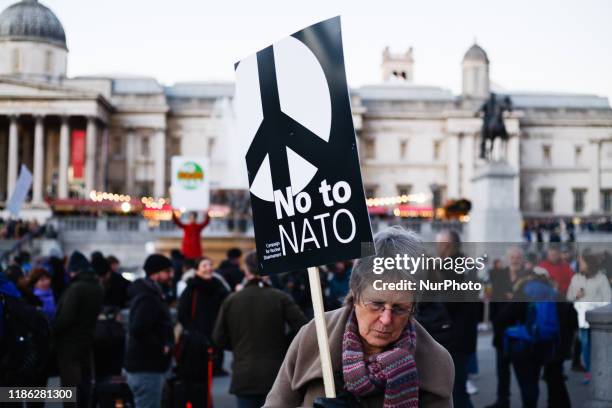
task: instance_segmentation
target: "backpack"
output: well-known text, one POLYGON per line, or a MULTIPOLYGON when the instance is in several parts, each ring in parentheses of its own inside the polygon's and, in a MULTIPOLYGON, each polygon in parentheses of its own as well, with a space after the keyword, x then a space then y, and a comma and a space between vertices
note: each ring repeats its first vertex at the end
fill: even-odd
POLYGON ((116 320, 117 312, 105 312, 100 315, 96 323, 94 334, 93 353, 94 357, 96 377, 101 378, 116 375, 120 375, 124 358, 124 352, 126 336, 124 326, 116 320))
POLYGON ((11 383, 19 383, 37 377, 45 370, 49 354, 50 334, 49 322, 43 313, 20 299, 0 295, 0 301, 2 305, 4 324, 4 334, 1 348, 6 352, 0 357, 0 372, 4 377, 0 381, 7 381, 11 383))
POLYGON ((505 333, 504 340, 505 348, 511 356, 518 357, 526 353, 537 356, 543 359, 544 363, 551 361, 559 346, 560 340, 560 327, 556 301, 557 293, 554 289, 544 282, 534 280, 526 283, 523 290, 527 303, 525 322, 508 328, 505 333))

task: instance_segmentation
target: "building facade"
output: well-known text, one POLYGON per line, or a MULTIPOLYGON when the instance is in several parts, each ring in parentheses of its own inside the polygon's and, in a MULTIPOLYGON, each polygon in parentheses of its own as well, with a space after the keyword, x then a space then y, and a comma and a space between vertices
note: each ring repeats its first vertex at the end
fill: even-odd
MULTIPOLYGON (((243 159, 239 153, 232 101, 234 84, 214 82, 180 83, 168 87, 149 77, 67 77, 68 49, 64 29, 54 13, 36 0, 22 0, 0 13, 0 202, 5 202, 15 186, 21 163, 33 171, 34 183, 26 210, 48 209, 48 201, 73 197, 86 197, 93 190, 138 196, 164 197, 168 195, 170 162, 173 155, 194 155, 210 157, 212 186, 215 191, 243 191, 248 189, 243 159)), ((398 55, 385 48, 382 57, 382 83, 351 89, 354 124, 357 131, 364 182, 367 197, 391 197, 420 193, 436 208, 450 199, 478 199, 471 194, 471 179, 483 162, 479 157, 480 126, 479 108, 492 90, 489 78, 489 60, 484 50, 475 43, 466 53, 461 64, 463 87, 459 96, 447 89, 414 84, 412 49, 398 55)), ((504 119, 510 135, 506 156, 516 172, 516 202, 525 216, 586 216, 612 213, 612 111, 607 98, 591 95, 497 91, 511 97, 515 110, 504 119)))

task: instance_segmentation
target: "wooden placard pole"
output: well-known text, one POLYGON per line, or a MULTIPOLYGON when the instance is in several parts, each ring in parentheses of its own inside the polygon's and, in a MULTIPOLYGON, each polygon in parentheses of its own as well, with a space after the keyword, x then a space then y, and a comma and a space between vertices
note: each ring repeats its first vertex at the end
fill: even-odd
POLYGON ((308 272, 314 315, 315 324, 320 356, 325 393, 326 398, 336 398, 336 393, 330 353, 328 337, 324 314, 323 299, 319 271, 317 267, 309 267, 308 272))

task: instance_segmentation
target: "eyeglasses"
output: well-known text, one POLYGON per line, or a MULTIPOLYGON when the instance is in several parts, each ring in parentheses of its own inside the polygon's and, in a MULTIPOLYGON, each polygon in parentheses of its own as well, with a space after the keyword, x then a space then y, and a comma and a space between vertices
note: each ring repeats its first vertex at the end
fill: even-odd
POLYGON ((366 301, 361 304, 369 311, 373 313, 377 313, 382 314, 386 310, 391 310, 392 315, 400 317, 406 316, 411 313, 412 309, 412 305, 410 306, 404 306, 394 305, 390 308, 386 308, 384 302, 370 301, 366 301))

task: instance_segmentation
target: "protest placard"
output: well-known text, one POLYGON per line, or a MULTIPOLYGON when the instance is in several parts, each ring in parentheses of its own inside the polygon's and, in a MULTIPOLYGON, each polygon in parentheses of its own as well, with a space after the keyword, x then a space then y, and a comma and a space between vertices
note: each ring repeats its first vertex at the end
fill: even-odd
POLYGON ((199 157, 173 156, 171 165, 172 177, 171 181, 172 207, 188 211, 199 211, 208 209, 209 205, 210 187, 210 182, 208 162, 207 158, 199 157))
POLYGON ((12 216, 18 217, 24 202, 31 187, 32 186, 33 178, 32 174, 26 166, 22 163, 20 170, 19 176, 15 185, 15 187, 6 205, 7 209, 12 216))

